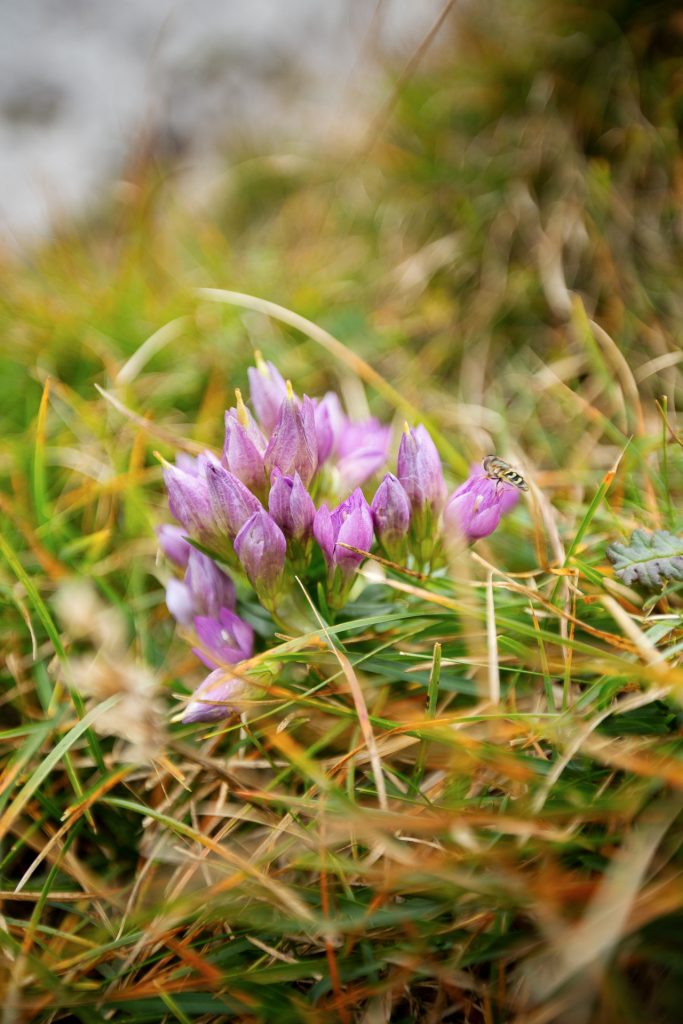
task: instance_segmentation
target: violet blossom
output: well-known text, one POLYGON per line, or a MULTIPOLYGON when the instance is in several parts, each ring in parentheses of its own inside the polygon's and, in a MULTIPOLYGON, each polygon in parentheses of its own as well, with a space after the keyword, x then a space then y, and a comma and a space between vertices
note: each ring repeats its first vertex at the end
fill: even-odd
POLYGON ((191 625, 198 610, 196 606, 195 598, 190 588, 185 582, 173 577, 166 585, 165 594, 165 600, 167 608, 178 624, 185 626, 191 625))
POLYGON ((332 606, 339 607, 343 602, 354 579, 356 570, 366 557, 361 552, 369 552, 374 538, 373 521, 369 506, 361 490, 357 488, 348 499, 341 503, 332 512, 324 503, 317 511, 312 529, 327 564, 330 587, 329 599, 332 606), (359 549, 355 552, 344 545, 359 549))
POLYGON ((223 607, 234 611, 235 605, 235 587, 229 576, 209 557, 196 549, 190 548, 187 569, 183 580, 171 579, 166 588, 166 604, 176 621, 185 626, 191 625, 195 617, 201 615, 216 616, 223 607))
POLYGON ((457 536, 470 542, 491 533, 519 495, 506 481, 490 480, 479 465, 448 500, 438 450, 424 426, 407 429, 400 441, 396 475, 386 472, 391 429, 372 417, 352 422, 334 391, 317 400, 297 397, 274 365, 256 356, 256 366, 248 370, 254 417, 236 389, 236 406, 226 412, 222 460, 208 451, 195 459, 183 453, 164 471, 170 510, 180 525, 159 528, 159 543, 167 557, 186 571, 183 579, 172 579, 167 586, 167 605, 178 622, 196 633, 195 652, 211 671, 197 689, 183 716, 184 722, 215 721, 228 715, 252 685, 237 666, 253 657, 254 633, 237 612, 235 587, 216 559, 241 567, 252 588, 251 599, 240 584, 240 599, 263 604, 276 624, 290 632, 298 614, 294 578, 299 575, 315 596, 320 561, 311 557, 313 538, 318 542, 327 568, 324 610, 344 607, 360 566, 376 539, 385 556, 403 566, 410 550, 419 566, 438 563, 442 511, 446 544, 457 536), (384 475, 369 506, 360 487, 376 473, 384 475), (217 553, 214 558, 192 546, 188 540, 217 553))
POLYGON ((309 485, 318 467, 318 443, 315 425, 315 408, 312 401, 306 395, 300 403, 294 395, 288 381, 288 393, 280 408, 278 419, 265 451, 264 462, 269 476, 276 467, 285 475, 292 476, 298 472, 304 486, 309 485))
POLYGON ((397 475, 409 499, 414 513, 429 508, 434 516, 438 515, 442 509, 446 498, 446 490, 440 458, 434 442, 425 427, 421 424, 411 430, 406 423, 400 443, 397 466, 397 475))
POLYGON ((249 686, 248 680, 224 668, 214 670, 200 683, 183 713, 182 720, 184 724, 219 721, 238 709, 233 702, 241 696, 249 686))
POLYGON ((182 568, 186 568, 192 547, 185 538, 186 529, 169 524, 165 524, 158 527, 156 531, 159 544, 165 556, 171 561, 182 568))
POLYGON ((347 420, 338 397, 335 392, 327 392, 322 399, 315 402, 314 418, 318 449, 318 465, 322 465, 329 457, 336 454, 336 449, 345 427, 347 420))
POLYGON ((291 477, 285 475, 277 467, 273 471, 268 504, 270 514, 281 529, 287 539, 303 544, 312 537, 314 519, 316 510, 312 499, 304 486, 298 473, 291 477))
POLYGON ((347 420, 337 444, 338 468, 342 490, 352 489, 364 483, 386 463, 391 433, 390 428, 381 424, 376 418, 372 417, 364 421, 354 422, 347 420))
POLYGON ((236 614, 227 608, 221 608, 216 617, 208 616, 197 616, 194 621, 195 630, 200 646, 193 648, 193 652, 211 669, 218 668, 223 664, 235 664, 252 656, 254 637, 252 628, 236 614))
POLYGON ((272 362, 265 362, 258 351, 255 353, 256 367, 251 367, 247 370, 250 389, 251 399, 258 419, 265 431, 270 434, 277 422, 281 406, 287 395, 286 383, 279 371, 272 362))
POLYGON ((444 528, 447 540, 464 537, 469 543, 489 535, 497 528, 503 515, 515 506, 519 498, 519 490, 503 481, 489 478, 478 463, 471 467, 470 477, 454 491, 447 501, 443 516, 444 528))
POLYGON ((411 506, 410 532, 412 550, 422 565, 432 557, 439 526, 439 518, 446 499, 446 489, 440 458, 434 442, 423 425, 410 429, 406 422, 399 448, 397 463, 397 476, 405 491, 411 506))
POLYGON ((405 561, 411 509, 408 497, 400 481, 393 474, 387 473, 379 486, 371 504, 371 511, 377 538, 387 557, 396 562, 405 561))
POLYGON ((256 494, 262 493, 265 487, 264 457, 266 445, 265 439, 243 403, 240 391, 236 389, 237 407, 228 411, 225 416, 225 436, 222 460, 223 466, 243 483, 248 488, 256 494))
POLYGON ((261 598, 271 602, 277 595, 282 577, 286 554, 286 539, 281 529, 269 514, 262 510, 253 514, 244 524, 234 541, 234 549, 252 585, 261 598))
POLYGON ((327 392, 323 398, 314 403, 315 409, 314 417, 318 448, 319 466, 331 458, 335 459, 340 489, 344 491, 349 491, 362 484, 386 463, 391 430, 373 417, 363 421, 353 421, 344 413, 338 396, 333 392, 327 392))
POLYGON ((169 465, 164 469, 163 476, 168 494, 169 509, 176 520, 182 524, 186 532, 202 540, 210 541, 216 533, 216 523, 213 512, 207 479, 201 475, 193 475, 178 467, 169 465))
POLYGON ((230 538, 234 538, 248 518, 263 507, 258 499, 241 480, 222 466, 210 464, 207 468, 207 483, 211 509, 214 521, 223 534, 230 538))

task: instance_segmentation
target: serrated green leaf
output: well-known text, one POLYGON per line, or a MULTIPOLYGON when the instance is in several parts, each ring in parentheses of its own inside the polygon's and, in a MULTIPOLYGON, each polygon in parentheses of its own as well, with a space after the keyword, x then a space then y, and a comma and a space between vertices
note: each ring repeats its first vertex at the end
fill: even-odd
POLYGON ((616 574, 628 585, 637 582, 651 590, 659 589, 667 579, 683 581, 683 538, 664 530, 658 530, 651 533, 643 530, 634 530, 628 545, 614 543, 607 548, 607 556, 612 563, 616 574))

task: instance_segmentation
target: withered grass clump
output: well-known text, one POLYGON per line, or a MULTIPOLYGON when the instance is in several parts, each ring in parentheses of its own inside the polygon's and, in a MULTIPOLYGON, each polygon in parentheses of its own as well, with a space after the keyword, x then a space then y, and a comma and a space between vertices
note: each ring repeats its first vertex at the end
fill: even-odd
MULTIPOLYGON (((680 16, 672 5, 614 3, 600 8, 563 3, 469 4, 449 45, 402 84, 396 103, 352 160, 251 160, 232 171, 226 193, 211 210, 187 212, 157 168, 140 175, 98 219, 5 270, 2 296, 0 510, 3 776, 0 782, 0 1019, 4 1022, 364 1022, 658 1022, 678 1020, 683 980, 681 583, 649 591, 615 579, 605 548, 638 530, 682 532, 680 121, 680 16), (265 685, 240 716, 202 727, 169 721, 171 708, 193 691, 202 672, 169 621, 154 528, 165 520, 161 468, 153 455, 218 447, 220 421, 257 348, 308 394, 339 386, 354 418, 400 412, 435 428, 450 485, 492 451, 522 470, 531 490, 496 531, 434 575, 366 564, 364 590, 334 621, 297 636, 281 633, 265 657, 265 685), (231 289, 232 301, 219 304, 197 288, 231 289), (120 707, 136 707, 128 734, 120 707), (67 589, 86 579, 94 593, 67 589)), ((274 633, 265 611, 250 622, 258 639, 274 633)))

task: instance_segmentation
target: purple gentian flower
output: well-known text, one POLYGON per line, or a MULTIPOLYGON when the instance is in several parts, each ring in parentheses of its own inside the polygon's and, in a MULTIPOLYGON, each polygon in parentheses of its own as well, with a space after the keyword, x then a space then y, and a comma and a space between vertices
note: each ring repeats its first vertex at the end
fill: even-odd
POLYGON ((191 625, 198 611, 194 595, 186 582, 173 578, 168 582, 165 592, 165 599, 167 607, 173 618, 181 625, 187 626, 191 625))
POLYGON ((198 476, 202 475, 202 467, 198 459, 184 452, 180 452, 176 455, 175 462, 176 468, 192 476, 198 476))
POLYGON ((219 721, 238 709, 232 702, 240 697, 248 685, 248 681, 240 676, 220 667, 211 672, 196 689, 192 699, 188 704, 182 718, 184 724, 219 721))
POLYGON ((169 508, 174 518, 180 522, 188 533, 205 540, 211 539, 216 534, 216 521, 213 512, 207 479, 199 474, 193 475, 175 466, 169 466, 162 472, 168 494, 169 508))
POLYGON ((176 468, 194 477, 206 478, 206 465, 213 464, 217 465, 221 462, 211 451, 207 450, 195 457, 194 457, 185 452, 181 452, 176 455, 175 464, 176 468))
POLYGON ((223 607, 234 611, 236 600, 234 584, 230 577, 218 566, 214 560, 197 550, 192 550, 189 559, 185 580, 196 598, 198 610, 196 614, 203 614, 215 617, 223 607))
POLYGON ((315 403, 315 423, 318 446, 319 466, 332 456, 336 458, 341 490, 351 490, 363 483, 385 463, 387 457, 391 431, 374 417, 358 422, 353 422, 346 416, 336 393, 328 391, 323 398, 315 403))
POLYGON ((497 527, 503 514, 512 509, 519 499, 519 490, 503 481, 489 478, 480 465, 472 466, 470 477, 454 491, 448 500, 443 514, 444 528, 447 537, 465 537, 469 543, 491 534, 497 527))
POLYGON ((373 417, 365 421, 353 422, 347 420, 337 443, 338 467, 340 478, 340 485, 342 490, 355 488, 366 481, 386 463, 391 433, 390 428, 382 425, 373 417))
POLYGON ((192 547, 185 538, 186 531, 182 528, 169 524, 165 524, 158 527, 156 531, 160 547, 167 558, 182 568, 186 568, 192 547))
POLYGON ((336 568, 340 569, 344 578, 352 577, 356 569, 362 562, 365 556, 341 546, 347 544, 366 552, 370 550, 374 538, 373 521, 369 506, 361 490, 357 488, 351 496, 331 511, 324 505, 317 511, 313 526, 314 535, 321 548, 331 575, 336 568))
POLYGON ((194 621, 196 633, 201 646, 192 649, 210 670, 216 668, 225 663, 235 664, 252 656, 254 636, 252 628, 235 613, 226 608, 221 608, 217 617, 197 616, 194 621))
POLYGON ((337 454, 341 460, 360 449, 367 448, 387 453, 390 439, 391 431, 390 427, 383 425, 375 416, 361 421, 352 421, 345 417, 338 437, 337 454))
POLYGON ((316 510, 312 499, 304 486, 298 473, 294 473, 294 478, 283 475, 277 467, 273 472, 269 500, 269 513, 288 539, 304 543, 312 537, 313 523, 316 510))
POLYGON ((282 403, 278 419, 266 449, 264 460, 267 471, 270 475, 276 466, 284 475, 293 476, 298 473, 305 487, 309 485, 318 467, 318 442, 315 425, 315 408, 312 401, 305 395, 301 403, 296 399, 288 382, 288 392, 286 400, 282 403))
POLYGON ((406 423, 399 447, 397 467, 397 475, 407 495, 414 513, 430 509, 433 517, 439 516, 446 499, 446 486, 444 481, 440 457, 432 439, 424 426, 420 424, 411 430, 406 423))
POLYGON ((262 510, 253 514, 244 524, 234 541, 235 551, 251 583, 260 595, 272 600, 276 596, 282 577, 286 554, 286 539, 281 529, 269 514, 262 510))
POLYGON ((318 461, 320 466, 332 455, 336 454, 337 446, 348 421, 343 411, 337 394, 333 392, 327 392, 322 399, 315 401, 315 425, 318 444, 318 461))
POLYGON ((250 388, 250 395, 257 417, 266 433, 270 434, 277 422, 281 406, 287 395, 287 389, 286 384, 279 371, 272 362, 264 362, 259 351, 255 353, 256 367, 251 367, 247 370, 250 388))
POLYGON ((257 494, 263 492, 265 485, 264 459, 265 441, 256 424, 250 418, 247 410, 242 401, 240 393, 237 389, 237 408, 229 410, 225 416, 225 437, 222 460, 223 466, 242 482, 248 488, 257 494))
POLYGON ((371 510, 377 539, 389 558, 396 562, 401 562, 405 559, 410 520, 410 503, 403 487, 397 477, 388 472, 380 484, 371 504, 371 510))
POLYGON ((259 453, 264 455, 267 444, 267 439, 260 427, 243 401, 240 388, 235 388, 236 406, 229 409, 225 414, 225 418, 231 418, 237 420, 244 428, 249 438, 259 453))
POLYGON ((226 535, 234 538, 251 515, 262 509, 261 503, 237 477, 220 465, 208 464, 206 469, 208 490, 213 518, 216 525, 226 535))
POLYGON ((200 615, 217 616, 222 608, 234 610, 236 597, 234 584, 228 575, 220 569, 212 559, 195 549, 190 549, 187 570, 183 581, 172 579, 168 584, 166 590, 166 604, 174 618, 181 624, 188 626, 192 623, 195 617, 200 615))

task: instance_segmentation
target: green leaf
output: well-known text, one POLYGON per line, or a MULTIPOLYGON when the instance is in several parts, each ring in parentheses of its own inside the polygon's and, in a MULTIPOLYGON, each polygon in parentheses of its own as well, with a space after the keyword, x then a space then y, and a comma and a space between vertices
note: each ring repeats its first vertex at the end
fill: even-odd
POLYGON ((614 543, 607 548, 607 555, 612 564, 617 575, 628 585, 637 582, 648 589, 654 590, 660 588, 666 579, 683 581, 683 538, 661 529, 650 533, 643 530, 634 530, 628 545, 614 543))

